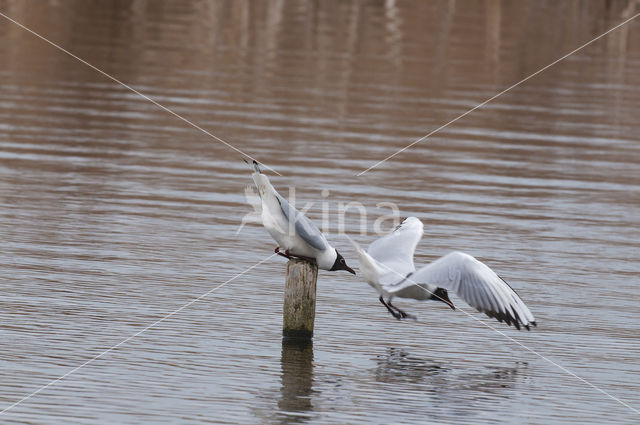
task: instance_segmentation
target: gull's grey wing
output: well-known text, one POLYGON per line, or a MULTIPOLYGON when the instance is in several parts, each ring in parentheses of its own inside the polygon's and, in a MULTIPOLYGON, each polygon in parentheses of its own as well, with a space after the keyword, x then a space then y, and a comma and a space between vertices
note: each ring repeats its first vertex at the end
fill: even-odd
POLYGON ((490 268, 470 255, 459 252, 452 252, 420 269, 402 282, 391 289, 390 293, 400 296, 406 296, 411 285, 417 290, 420 285, 426 292, 426 286, 442 288, 455 293, 472 307, 501 322, 503 321, 520 329, 521 325, 528 329, 531 325, 536 326, 535 318, 516 292, 490 268))
POLYGON ((329 248, 329 244, 324 236, 321 232, 305 215, 301 213, 288 203, 287 200, 276 192, 276 196, 280 204, 282 211, 290 224, 293 220, 295 224, 295 232, 308 244, 314 248, 323 251, 329 248))
POLYGON ((398 274, 397 276, 391 275, 390 279, 397 281, 404 277, 415 270, 413 258, 416 247, 422 236, 423 232, 423 224, 417 217, 410 217, 406 219, 390 233, 371 243, 366 252, 377 261, 398 274))

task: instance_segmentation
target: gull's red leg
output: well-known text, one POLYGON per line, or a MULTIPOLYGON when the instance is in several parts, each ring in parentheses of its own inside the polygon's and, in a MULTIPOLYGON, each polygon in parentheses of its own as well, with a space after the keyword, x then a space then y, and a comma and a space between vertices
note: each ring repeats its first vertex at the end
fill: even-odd
POLYGON ((316 263, 316 260, 313 258, 298 255, 289 253, 289 250, 286 250, 285 252, 288 256, 289 254, 289 258, 297 258, 311 263, 314 264, 316 263))
POLYGON ((387 301, 388 308, 389 307, 390 307, 396 310, 401 316, 401 318, 409 318, 415 320, 417 320, 417 317, 402 310, 392 304, 391 301, 387 301))
POLYGON ((387 309, 392 316, 399 320, 403 318, 401 314, 397 312, 393 309, 390 307, 388 303, 384 301, 383 296, 380 296, 379 300, 387 309))
POLYGON ((316 264, 316 260, 313 258, 308 257, 304 256, 294 256, 297 258, 304 260, 313 264, 316 264))
POLYGON ((288 250, 285 251, 285 253, 280 252, 279 247, 276 247, 274 251, 275 253, 288 259, 289 259, 293 258, 289 255, 288 250))

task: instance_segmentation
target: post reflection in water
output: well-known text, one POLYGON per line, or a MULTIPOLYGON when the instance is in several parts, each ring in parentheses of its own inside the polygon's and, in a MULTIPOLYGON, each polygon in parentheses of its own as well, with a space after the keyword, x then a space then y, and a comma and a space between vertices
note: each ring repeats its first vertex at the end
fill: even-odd
POLYGON ((313 391, 313 342, 309 340, 283 338, 281 360, 281 397, 278 403, 278 422, 284 424, 304 423, 310 418, 309 414, 313 409, 311 396, 313 391))

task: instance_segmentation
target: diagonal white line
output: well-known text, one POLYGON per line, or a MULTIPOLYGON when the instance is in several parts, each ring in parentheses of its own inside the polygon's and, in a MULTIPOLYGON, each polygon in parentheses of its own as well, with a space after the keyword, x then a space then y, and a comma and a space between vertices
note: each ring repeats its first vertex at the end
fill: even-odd
MULTIPOLYGON (((471 314, 462 308, 456 307, 456 309, 462 312, 474 320, 489 328, 525 349, 570 375, 622 405, 630 409, 635 413, 640 414, 640 410, 637 409, 606 391, 574 373, 554 361, 532 349, 489 324, 471 314)), ((381 263, 378 263, 388 270, 430 294, 432 296, 444 301, 443 298, 430 291, 416 282, 408 276, 404 276, 400 273, 381 263)))
POLYGON ((112 351, 160 323, 171 317, 217 290, 241 276, 275 256, 275 253, 250 267, 221 284, 213 288, 202 295, 192 300, 132 335, 124 339, 115 345, 89 359, 80 365, 72 369, 66 373, 44 385, 35 391, 27 395, 0 411, 1 415, 41 392, 72 374, 108 353, 112 351))
MULTIPOLYGON (((91 363, 174 315, 261 264, 267 261, 277 254, 269 256, 225 282, 194 299, 113 346, 88 360, 66 373, 0 411, 0 415, 15 407, 91 363)), ((523 79, 500 92, 457 117, 356 175, 360 176, 420 142, 521 84, 622 26, 639 16, 639 13, 614 27, 523 79)), ((214 139, 237 152, 253 160, 254 158, 220 138, 119 80, 30 29, 1 12, 1 16, 56 48, 124 87, 214 139)), ((459 308, 465 314, 515 343, 591 387, 635 412, 640 415, 640 411, 555 362, 467 312, 459 308)), ((419 285, 410 278, 406 278, 398 273, 399 275, 425 291, 431 292, 419 285)), ((277 174, 282 175, 270 167, 265 165, 265 167, 277 174)))
MULTIPOLYGON (((185 122, 198 130, 237 152, 253 160, 256 159, 222 139, 184 117, 175 112, 154 100, 130 86, 79 57, 55 43, 51 41, 1 12, 0 13, 1 16, 44 41, 59 50, 63 52, 89 67, 106 77, 119 84, 146 100, 152 103, 163 110, 185 122)), ((275 170, 268 166, 263 166, 281 177, 282 175, 275 170)))
POLYGON ((523 83, 549 68, 584 48, 608 34, 631 21, 640 15, 639 13, 617 25, 577 48, 568 53, 530 75, 507 88, 446 123, 392 154, 361 172, 356 175, 360 176, 377 167, 392 158, 417 144, 443 129, 462 118, 507 92, 523 83))
POLYGON ((473 316, 469 313, 461 309, 459 309, 479 322, 491 329, 530 352, 538 356, 542 359, 553 365, 587 385, 605 395, 615 401, 628 408, 637 414, 640 414, 640 410, 633 407, 619 398, 613 395, 583 378, 554 361, 532 349, 511 337, 487 323, 473 316))

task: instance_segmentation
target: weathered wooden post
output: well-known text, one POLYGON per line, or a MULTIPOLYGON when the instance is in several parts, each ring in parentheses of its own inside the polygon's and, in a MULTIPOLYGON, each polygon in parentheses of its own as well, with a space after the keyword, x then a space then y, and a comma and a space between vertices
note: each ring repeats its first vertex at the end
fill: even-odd
POLYGON ((316 293, 316 285, 318 273, 318 269, 317 265, 304 260, 292 259, 287 262, 285 289, 283 312, 283 338, 311 339, 313 336, 315 313, 316 293))

